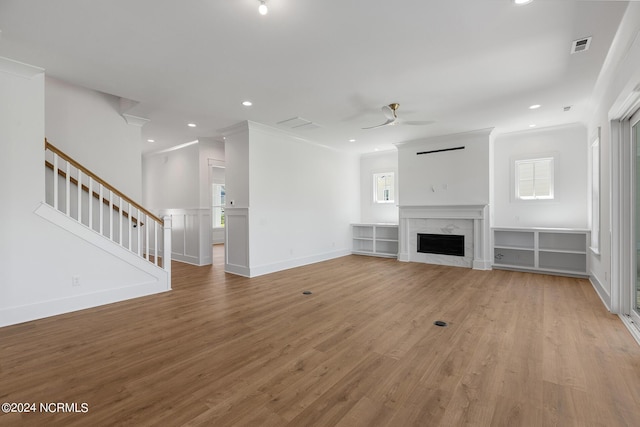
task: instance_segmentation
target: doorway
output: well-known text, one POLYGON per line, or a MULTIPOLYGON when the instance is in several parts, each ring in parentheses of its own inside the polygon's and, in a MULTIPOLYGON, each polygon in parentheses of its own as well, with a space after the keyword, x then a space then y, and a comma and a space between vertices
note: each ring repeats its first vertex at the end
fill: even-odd
POLYGON ((632 277, 630 289, 628 291, 629 303, 625 304, 632 321, 637 325, 640 325, 640 156, 640 111, 634 114, 631 118, 631 156, 632 161, 631 170, 631 179, 632 199, 631 203, 632 213, 632 231, 631 236, 632 254, 631 261, 632 277))
POLYGON ((211 215, 211 241, 213 245, 224 244, 225 240, 225 197, 226 193, 225 188, 225 169, 224 162, 216 160, 209 159, 209 179, 211 215))

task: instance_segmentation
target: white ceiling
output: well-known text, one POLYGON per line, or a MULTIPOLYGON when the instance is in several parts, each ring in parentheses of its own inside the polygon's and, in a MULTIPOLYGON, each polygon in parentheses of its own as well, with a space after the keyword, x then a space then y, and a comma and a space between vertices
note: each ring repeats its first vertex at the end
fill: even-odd
POLYGON ((299 115, 321 127, 293 132, 303 138, 348 151, 361 152, 392 148, 393 143, 430 136, 495 127, 497 133, 582 121, 589 112, 589 98, 627 3, 622 1, 540 0, 518 7, 509 0, 267 0, 269 15, 258 15, 259 0, 107 0, 0 0, 0 55, 45 68, 49 76, 138 102, 128 113, 152 120, 142 128, 144 153, 205 137, 221 138, 219 130, 246 119, 286 130, 276 123, 299 115), (381 106, 398 101, 401 119, 435 121, 429 126, 391 126, 369 130, 360 129, 384 122, 381 106), (571 41, 592 35, 590 50, 570 55, 571 41), (242 107, 242 100, 253 100, 253 107, 242 107), (528 110, 531 104, 542 104, 538 110, 528 110), (198 123, 195 129, 185 126, 190 122, 198 123))

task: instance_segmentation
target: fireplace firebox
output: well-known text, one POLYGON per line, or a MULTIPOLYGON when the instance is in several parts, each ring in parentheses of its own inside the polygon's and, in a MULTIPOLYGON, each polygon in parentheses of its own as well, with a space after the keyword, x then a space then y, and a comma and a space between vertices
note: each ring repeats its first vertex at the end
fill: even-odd
POLYGON ((429 234, 417 233, 417 252, 422 253, 436 254, 456 256, 464 257, 464 235, 438 234, 429 234))

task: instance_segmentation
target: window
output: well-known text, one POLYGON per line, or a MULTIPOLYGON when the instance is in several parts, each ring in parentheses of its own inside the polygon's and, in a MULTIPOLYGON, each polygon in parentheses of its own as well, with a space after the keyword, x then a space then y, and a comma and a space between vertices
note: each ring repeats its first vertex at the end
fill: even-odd
POLYGON ((550 157, 546 158, 519 160, 515 162, 515 195, 516 199, 525 200, 554 199, 554 184, 553 180, 554 170, 554 159, 550 157))
POLYGON ((223 228, 225 225, 225 214, 224 210, 225 200, 225 188, 224 184, 212 184, 212 224, 213 228, 223 228))
POLYGON ((394 189, 395 187, 394 172, 385 172, 383 173, 377 173, 373 174, 373 185, 374 193, 373 197, 374 203, 394 203, 395 197, 395 193, 394 189))

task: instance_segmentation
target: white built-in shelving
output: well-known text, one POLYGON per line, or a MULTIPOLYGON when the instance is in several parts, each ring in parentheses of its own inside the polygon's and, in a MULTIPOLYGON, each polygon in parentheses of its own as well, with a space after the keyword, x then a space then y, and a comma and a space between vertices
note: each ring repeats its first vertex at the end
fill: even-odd
POLYGON ((398 224, 376 223, 370 223, 368 224, 362 223, 360 224, 352 224, 352 253, 356 254, 396 258, 398 254, 398 224))
POLYGON ((529 228, 493 228, 493 234, 494 262, 493 267, 498 268, 530 271, 573 276, 588 276, 587 259, 587 253, 589 238, 589 230, 580 229, 529 228))

